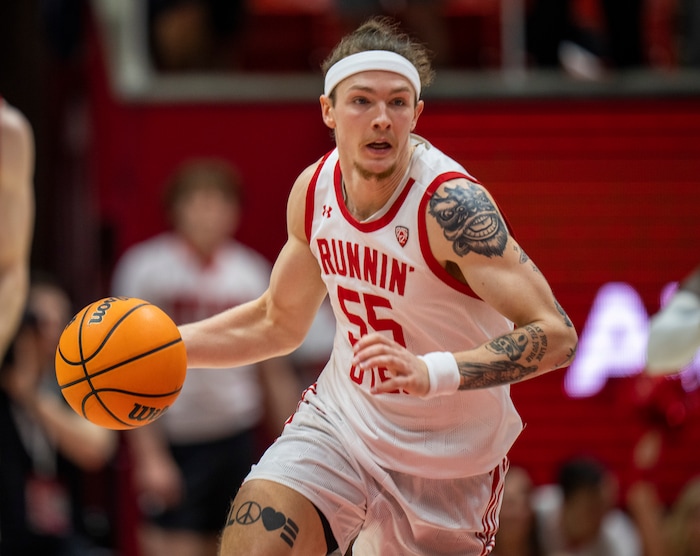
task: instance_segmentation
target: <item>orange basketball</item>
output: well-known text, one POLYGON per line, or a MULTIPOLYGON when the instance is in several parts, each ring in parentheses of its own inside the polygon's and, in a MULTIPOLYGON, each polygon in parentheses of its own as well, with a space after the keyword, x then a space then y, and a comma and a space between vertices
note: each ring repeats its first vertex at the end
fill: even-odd
POLYGON ((170 317, 158 307, 138 298, 110 297, 93 302, 77 313, 62 332, 57 349, 55 363, 57 381, 66 400, 76 412, 95 424, 112 429, 131 429, 151 423, 165 412, 178 397, 186 376, 186 350, 177 327, 170 317))

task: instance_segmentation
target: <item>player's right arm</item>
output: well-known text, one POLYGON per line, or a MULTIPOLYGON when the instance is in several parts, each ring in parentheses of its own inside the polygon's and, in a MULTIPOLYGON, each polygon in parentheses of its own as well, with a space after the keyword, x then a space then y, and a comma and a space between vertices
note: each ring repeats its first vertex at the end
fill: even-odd
POLYGON ((34 221, 34 196, 33 183, 34 161, 34 140, 30 124, 18 110, 0 101, 0 359, 4 354, 8 345, 16 331, 26 299, 29 285, 29 264, 34 221))
POLYGON ((306 193, 316 165, 308 167, 297 179, 288 198, 287 213, 288 238, 273 267, 269 287, 258 299, 238 306, 201 321, 180 326, 180 330, 187 349, 189 367, 231 367, 243 365, 290 353, 302 343, 326 294, 325 286, 321 278, 320 269, 307 241, 304 228, 306 193))

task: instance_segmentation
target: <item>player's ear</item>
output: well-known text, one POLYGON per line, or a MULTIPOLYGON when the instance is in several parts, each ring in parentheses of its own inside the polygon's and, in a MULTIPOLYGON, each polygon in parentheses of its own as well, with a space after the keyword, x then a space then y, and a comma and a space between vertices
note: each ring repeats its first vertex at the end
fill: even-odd
POLYGON ((417 122, 423 110, 424 106, 424 102, 423 100, 419 100, 416 105, 416 108, 415 108, 413 120, 411 124, 411 131, 415 131, 414 130, 417 124, 417 122))
POLYGON ((322 117, 324 122, 329 128, 334 129, 336 124, 333 114, 333 105, 332 101, 329 97, 325 95, 321 95, 319 100, 321 105, 322 117))

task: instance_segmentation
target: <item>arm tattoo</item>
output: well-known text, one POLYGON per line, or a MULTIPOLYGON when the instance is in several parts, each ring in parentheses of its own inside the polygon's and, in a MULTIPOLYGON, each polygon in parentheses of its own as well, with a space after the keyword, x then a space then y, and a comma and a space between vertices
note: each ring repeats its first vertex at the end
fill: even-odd
POLYGON ((460 375, 460 390, 466 390, 491 387, 516 382, 537 371, 537 366, 533 365, 527 367, 511 361, 495 361, 491 363, 458 363, 460 375))
POLYGON ((540 367, 535 363, 542 360, 547 350, 547 337, 543 330, 537 325, 529 324, 522 328, 494 339, 485 346, 487 350, 499 356, 506 356, 508 360, 498 360, 488 363, 474 363, 468 362, 458 363, 460 375, 460 390, 482 388, 516 382, 537 371, 540 367), (524 363, 518 363, 522 358, 524 363))
POLYGON ((536 273, 541 274, 539 268, 532 262, 530 258, 524 250, 516 244, 514 247, 515 251, 520 253, 519 258, 519 262, 521 265, 530 262, 532 270, 536 273))
POLYGON ((566 358, 561 362, 556 364, 554 368, 560 368, 568 365, 572 362, 575 357, 577 351, 578 343, 577 341, 577 345, 570 349, 568 353, 566 358))
POLYGON ((486 345, 487 349, 497 355, 507 355, 510 361, 517 361, 522 355, 528 343, 527 336, 521 332, 517 332, 515 333, 509 334, 496 338, 486 345))
POLYGON ((519 258, 519 262, 520 264, 524 264, 528 262, 530 258, 524 250, 516 245, 514 245, 514 247, 515 251, 520 253, 519 258))
POLYGON ((429 203, 429 211, 443 229, 445 238, 452 242, 455 253, 460 256, 464 256, 471 252, 489 257, 502 256, 506 246, 508 234, 506 226, 497 209, 482 188, 474 184, 469 183, 465 186, 446 187, 444 198, 435 192, 429 203))
POLYGON ((548 344, 547 337, 543 330, 538 325, 528 324, 524 328, 530 336, 531 340, 531 352, 524 358, 528 364, 534 360, 541 361, 547 350, 548 344))
POLYGON ((567 327, 569 327, 573 328, 573 324, 566 313, 557 300, 555 300, 555 304, 558 311, 563 317, 565 323, 567 327))

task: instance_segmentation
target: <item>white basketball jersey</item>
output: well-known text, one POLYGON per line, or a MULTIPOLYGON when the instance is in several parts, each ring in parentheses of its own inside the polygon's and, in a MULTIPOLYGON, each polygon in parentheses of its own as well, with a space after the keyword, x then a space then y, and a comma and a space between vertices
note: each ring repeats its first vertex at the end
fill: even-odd
POLYGON ((311 250, 317 258, 337 322, 332 356, 318 380, 317 392, 339 408, 340 417, 350 424, 380 466, 429 478, 456 478, 488 472, 501 462, 522 429, 522 423, 512 403, 508 386, 466 391, 426 400, 403 393, 372 395, 369 388, 384 377, 383 369, 361 370, 351 365, 352 345, 360 336, 373 331, 384 333, 416 355, 434 351, 465 351, 513 329, 512 323, 474 295, 468 287, 451 277, 430 254, 424 215, 432 193, 448 179, 465 178, 475 181, 461 166, 421 138, 414 135, 415 148, 406 177, 386 206, 370 220, 358 223, 345 207, 337 150, 330 152, 320 164, 308 190, 306 209, 306 230, 311 250))

